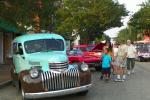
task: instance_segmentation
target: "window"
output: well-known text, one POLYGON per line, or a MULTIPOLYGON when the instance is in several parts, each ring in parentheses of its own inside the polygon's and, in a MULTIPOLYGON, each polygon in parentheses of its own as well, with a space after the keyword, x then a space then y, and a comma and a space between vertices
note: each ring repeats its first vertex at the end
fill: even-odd
POLYGON ((22 44, 20 43, 18 43, 18 53, 21 55, 23 55, 23 51, 22 44))
POLYGON ((22 44, 20 43, 13 43, 13 54, 18 54, 22 55, 23 53, 22 44))
POLYGON ((17 47, 17 43, 13 43, 13 54, 17 54, 17 50, 18 52, 17 47))
POLYGON ((56 51, 63 51, 64 49, 64 44, 63 40, 59 39, 38 39, 40 40, 35 40, 27 41, 24 43, 25 49, 26 52, 29 53, 41 52, 56 51))

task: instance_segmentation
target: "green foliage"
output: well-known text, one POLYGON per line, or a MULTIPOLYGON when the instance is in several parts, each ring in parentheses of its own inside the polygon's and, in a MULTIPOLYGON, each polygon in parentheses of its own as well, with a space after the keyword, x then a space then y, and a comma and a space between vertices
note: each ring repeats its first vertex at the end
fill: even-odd
POLYGON ((141 6, 142 6, 141 10, 134 14, 132 19, 130 21, 129 25, 131 25, 132 26, 138 30, 141 29, 139 30, 143 29, 141 30, 149 29, 150 25, 150 0, 148 0, 148 2, 142 4, 141 6))
POLYGON ((8 21, 19 28, 23 31, 27 31, 24 27, 25 25, 28 26, 32 25, 34 28, 34 25, 33 21, 34 17, 35 14, 39 15, 41 20, 40 21, 41 29, 46 29, 48 24, 48 26, 52 24, 52 16, 56 10, 57 9, 55 5, 54 4, 59 0, 42 0, 41 7, 39 7, 38 1, 40 0, 3 0, 3 2, 0 2, 0 17, 1 17, 6 20, 8 21))
POLYGON ((138 34, 137 35, 137 31, 134 27, 130 26, 129 27, 124 29, 120 31, 117 38, 115 39, 119 42, 124 43, 128 40, 135 41, 143 39, 142 38, 142 36, 138 34))
MULTIPOLYGON (((133 41, 140 40, 143 38, 143 34, 145 30, 150 30, 150 0, 148 0, 148 1, 142 4, 141 5, 142 8, 136 13, 135 13, 131 19, 128 24, 129 27, 126 29, 124 29, 121 31, 120 32, 117 39, 119 41, 127 41, 125 40, 129 39, 133 41)), ((148 34, 150 34, 149 32, 148 34)))
POLYGON ((58 8, 57 15, 58 19, 57 20, 57 27, 56 31, 60 32, 60 33, 64 32, 65 33, 69 32, 71 33, 73 29, 77 29, 82 38, 88 38, 91 40, 93 40, 102 33, 106 30, 112 27, 121 26, 122 24, 120 20, 121 20, 121 17, 127 15, 126 9, 125 9, 123 5, 118 4, 117 2, 113 2, 112 0, 62 0, 64 1, 62 6, 59 10, 58 8))
POLYGON ((120 26, 122 25, 121 20, 122 16, 126 16, 127 14, 126 10, 124 6, 125 5, 121 5, 117 2, 115 2, 112 0, 3 0, 3 2, 0 2, 0 17, 1 17, 20 29, 22 31, 28 31, 24 28, 25 24, 27 26, 34 26, 33 16, 36 14, 40 16, 40 23, 41 29, 43 29, 48 30, 49 28, 55 32, 57 32, 61 34, 67 38, 70 38, 73 30, 76 29, 80 35, 82 39, 86 39, 93 40, 97 37, 101 37, 100 35, 106 30, 112 27, 120 26), (41 7, 38 6, 40 5, 36 3, 39 1, 41 1, 41 7))

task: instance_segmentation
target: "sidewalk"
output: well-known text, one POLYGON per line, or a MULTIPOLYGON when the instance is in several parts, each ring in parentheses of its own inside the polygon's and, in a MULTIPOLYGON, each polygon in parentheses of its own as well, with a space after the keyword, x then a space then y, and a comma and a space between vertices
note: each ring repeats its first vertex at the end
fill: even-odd
POLYGON ((0 87, 1 87, 10 83, 11 81, 11 66, 9 65, 0 65, 0 87))

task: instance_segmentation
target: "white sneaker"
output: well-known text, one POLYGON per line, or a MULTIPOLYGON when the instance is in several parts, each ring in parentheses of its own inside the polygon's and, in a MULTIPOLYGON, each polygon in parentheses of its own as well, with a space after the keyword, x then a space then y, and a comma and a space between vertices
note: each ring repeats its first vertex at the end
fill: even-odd
POLYGON ((131 73, 129 70, 127 74, 130 75, 131 73))
POLYGON ((116 82, 122 82, 122 80, 121 79, 117 79, 117 78, 113 80, 116 82))
POLYGON ((119 75, 117 75, 117 79, 120 80, 121 78, 121 76, 119 75))
POLYGON ((121 78, 121 82, 124 82, 126 80, 122 79, 121 78))
POLYGON ((133 70, 132 69, 131 74, 134 74, 136 72, 133 70))
POLYGON ((124 80, 126 80, 126 75, 123 75, 122 78, 124 80))

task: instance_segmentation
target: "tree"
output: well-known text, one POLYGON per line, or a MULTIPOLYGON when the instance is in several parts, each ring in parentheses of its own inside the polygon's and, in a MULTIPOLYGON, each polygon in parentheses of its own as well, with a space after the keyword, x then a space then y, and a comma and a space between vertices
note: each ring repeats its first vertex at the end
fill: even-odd
POLYGON ((50 29, 50 31, 52 31, 57 32, 66 37, 71 37, 71 34, 73 30, 77 30, 81 37, 81 38, 85 39, 94 40, 97 36, 101 37, 100 35, 104 33, 102 32, 112 27, 121 26, 122 24, 121 20, 122 16, 126 16, 127 14, 126 10, 124 6, 125 5, 121 5, 117 2, 114 2, 114 0, 4 0, 0 2, 0 17, 8 21, 12 24, 17 27, 22 31, 26 32, 27 30, 26 26, 32 26, 37 32, 41 30, 42 29, 46 30, 50 29))
POLYGON ((133 26, 138 32, 137 34, 140 33, 149 33, 146 35, 150 35, 150 0, 147 0, 149 1, 144 3, 140 5, 143 7, 136 13, 135 13, 129 23, 129 25, 133 26), (146 31, 148 32, 145 32, 146 31))
POLYGON ((33 26, 35 28, 35 32, 37 29, 37 32, 41 30, 39 29, 47 29, 47 26, 49 29, 49 26, 53 24, 52 18, 57 8, 56 5, 57 7, 56 3, 61 0, 4 0, 0 2, 0 17, 1 17, 20 29, 22 31, 27 31, 26 27, 24 26, 33 26))
POLYGON ((57 32, 62 33, 72 33, 73 30, 76 29, 82 38, 83 39, 87 39, 93 40, 97 37, 101 35, 103 32, 104 31, 112 27, 120 26, 122 25, 121 20, 122 16, 126 16, 127 14, 126 10, 122 4, 121 6, 118 2, 114 2, 111 0, 63 0, 63 2, 61 8, 59 9, 58 10, 56 14, 57 16, 56 29, 57 32))
POLYGON ((128 28, 123 29, 119 32, 118 37, 115 39, 119 42, 122 42, 123 43, 127 41, 128 40, 135 41, 143 39, 142 38, 142 36, 138 34, 137 35, 137 31, 134 27, 130 26, 126 27, 128 28))

